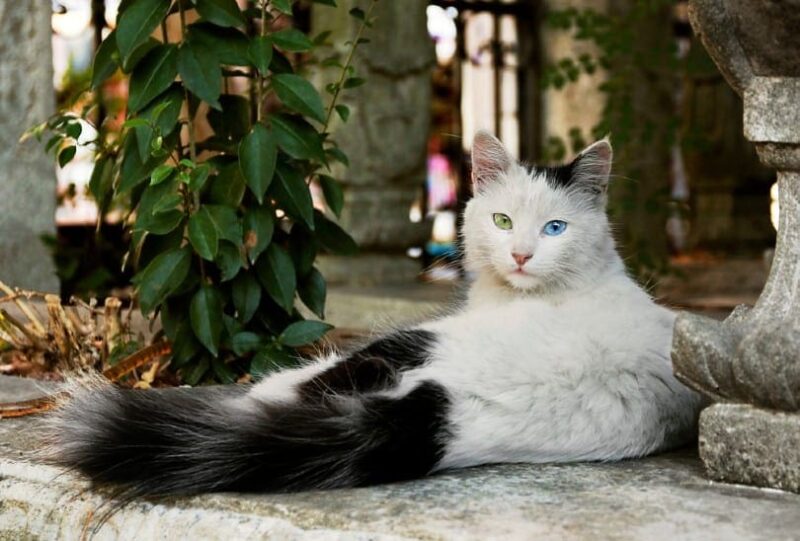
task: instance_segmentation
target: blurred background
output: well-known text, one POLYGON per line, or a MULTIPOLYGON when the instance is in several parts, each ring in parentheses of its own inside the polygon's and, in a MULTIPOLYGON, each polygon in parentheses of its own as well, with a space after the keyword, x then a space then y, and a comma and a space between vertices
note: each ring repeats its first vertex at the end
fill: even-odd
MULTIPOLYGON (((741 101, 722 78, 691 31, 684 1, 584 0, 387 0, 380 2, 371 43, 362 48, 358 61, 369 82, 347 98, 356 121, 335 130, 352 163, 344 174, 346 210, 341 220, 363 249, 357 258, 325 258, 322 273, 344 291, 375 291, 405 297, 440 298, 465 276, 459 264, 458 215, 469 195, 469 153, 472 134, 480 128, 494 132, 518 159, 536 164, 566 161, 591 141, 610 133, 616 159, 610 207, 619 243, 631 272, 660 297, 677 306, 722 313, 738 303, 754 301, 764 281, 775 236, 777 210, 773 172, 760 166, 752 146, 743 139, 741 101)), ((93 200, 89 188, 94 166, 94 147, 79 145, 76 158, 63 168, 54 167, 38 147, 27 151, 40 165, 23 173, 43 202, 31 211, 12 203, 31 186, 11 183, 0 189, 7 206, 28 216, 22 227, 6 215, 0 229, 28 228, 36 235, 2 241, 12 246, 0 269, 12 282, 44 289, 59 287, 63 297, 120 294, 131 278, 120 265, 129 247, 122 225, 127 208, 93 200), (52 259, 60 284, 46 277, 35 278, 24 258, 40 249, 32 243, 42 244, 52 259), (48 223, 47 184, 52 178, 57 187, 54 228, 48 223)), ((95 49, 114 27, 119 0, 52 0, 46 11, 52 25, 46 35, 21 18, 19 35, 6 37, 6 47, 24 47, 38 64, 52 52, 52 70, 35 87, 5 82, 3 91, 46 104, 51 92, 58 107, 80 111, 92 104, 92 122, 84 122, 81 138, 93 140, 96 127, 118 130, 124 118, 128 84, 120 72, 95 93, 86 93, 95 49)), ((287 23, 312 34, 330 30, 334 42, 351 31, 349 18, 333 16, 309 2, 299 2, 287 23)), ((25 128, 44 119, 31 108, 28 126, 19 125, 19 117, 0 115, 0 125, 16 139, 25 128)), ((3 167, 16 167, 20 158, 5 154, 3 167)), ((2 99, 3 108, 19 107, 13 99, 2 99)), ((24 66, 13 74, 14 81, 26 77, 24 66)))

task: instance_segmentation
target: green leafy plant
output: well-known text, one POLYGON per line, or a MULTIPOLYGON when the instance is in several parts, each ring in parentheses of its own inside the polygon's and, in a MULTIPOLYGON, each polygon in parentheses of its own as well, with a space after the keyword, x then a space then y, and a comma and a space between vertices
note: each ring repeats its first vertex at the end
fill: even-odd
MULTIPOLYGON (((366 11, 356 8, 350 12, 360 25, 344 62, 332 55, 320 64, 341 70, 341 77, 327 87, 328 105, 310 82, 305 66, 313 63, 315 50, 326 46, 327 33, 312 39, 298 29, 281 27, 277 20, 292 15, 293 0, 262 0, 241 11, 235 0, 122 0, 116 27, 95 52, 91 84, 95 90, 120 69, 129 76, 128 110, 120 133, 79 144, 94 144, 98 155, 89 189, 101 206, 112 200, 126 200, 131 211, 127 219, 132 239, 126 262, 137 270, 133 280, 141 312, 154 316, 160 314, 163 330, 172 344, 172 365, 189 385, 208 380, 230 382, 247 373, 255 375, 296 362, 292 349, 319 340, 332 326, 320 321, 304 320, 297 306, 297 298, 315 315, 324 320, 326 281, 314 264, 317 253, 354 254, 356 242, 331 219, 341 212, 343 199, 340 184, 329 174, 333 162, 348 163, 328 132, 334 113, 347 122, 349 109, 336 101, 343 90, 362 84, 352 67, 353 51, 367 40, 361 36, 371 25, 372 0, 366 11), (317 183, 326 200, 325 213, 313 206, 310 185, 317 183), (180 21, 180 40, 169 41, 166 20, 172 16, 180 21), (198 141, 196 125, 203 115, 214 134, 198 141), (244 92, 233 92, 232 79, 246 82, 244 92)), ((33 131, 39 138, 46 129, 53 133, 49 144, 62 167, 74 157, 81 129, 76 115, 60 113, 33 131)), ((336 7, 335 0, 314 0, 319 4, 336 7)))

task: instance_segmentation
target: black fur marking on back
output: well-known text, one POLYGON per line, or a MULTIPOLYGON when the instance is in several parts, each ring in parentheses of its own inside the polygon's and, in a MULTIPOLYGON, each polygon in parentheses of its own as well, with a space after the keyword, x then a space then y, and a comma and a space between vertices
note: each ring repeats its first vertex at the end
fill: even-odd
MULTIPOLYGON (((450 434, 447 417, 451 402, 444 387, 426 380, 404 396, 393 398, 371 395, 340 395, 324 401, 309 401, 290 404, 265 404, 248 398, 236 403, 226 400, 210 400, 207 394, 195 393, 196 389, 126 390, 110 386, 76 395, 60 414, 55 444, 57 463, 80 471, 99 484, 118 483, 125 500, 144 495, 189 494, 218 491, 289 491, 357 486, 416 478, 430 473, 442 457, 450 434)), ((247 386, 234 386, 236 396, 247 386)))
POLYGON ((430 359, 430 352, 435 342, 435 333, 418 329, 401 331, 381 338, 350 354, 330 368, 298 387, 301 397, 307 399, 320 397, 330 393, 369 392, 389 388, 397 383, 402 371, 420 367, 430 359))
POLYGON ((566 188, 570 186, 574 180, 574 162, 562 165, 546 167, 536 167, 535 171, 544 175, 545 180, 553 189, 566 188))

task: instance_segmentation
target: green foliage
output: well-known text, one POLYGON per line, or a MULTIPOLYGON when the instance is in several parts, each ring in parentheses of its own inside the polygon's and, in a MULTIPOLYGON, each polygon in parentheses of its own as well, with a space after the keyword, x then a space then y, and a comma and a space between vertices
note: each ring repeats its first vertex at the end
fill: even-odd
MULTIPOLYGON (((365 27, 371 26, 370 11, 353 13, 361 27, 341 68, 340 80, 330 88, 327 105, 295 60, 303 60, 324 44, 291 27, 272 32, 272 19, 291 12, 294 0, 266 1, 243 11, 234 0, 130 0, 121 4, 117 28, 103 41, 96 54, 90 86, 96 90, 121 69, 130 76, 127 119, 117 133, 104 132, 93 142, 99 155, 90 188, 97 202, 125 201, 130 208, 131 247, 126 261, 137 271, 133 279, 142 313, 161 316, 164 332, 173 344, 173 365, 187 383, 234 380, 246 373, 258 375, 296 362, 293 349, 319 340, 331 327, 326 323, 304 320, 297 308, 298 299, 320 318, 324 317, 326 283, 313 261, 320 252, 351 254, 358 250, 352 238, 312 204, 310 185, 318 182, 332 212, 339 216, 343 202, 341 187, 330 174, 330 163, 348 161, 327 132, 333 110, 346 122, 350 111, 336 102, 341 90, 358 85, 351 62, 365 27), (160 41, 152 36, 173 13, 181 19, 181 41, 168 43, 164 31, 160 41), (203 114, 214 132, 208 139, 196 141, 194 125, 203 114), (251 87, 246 95, 233 94, 226 79, 245 76, 251 87), (187 12, 195 10, 199 21, 187 25, 187 12)), ((73 158, 81 128, 74 114, 60 113, 31 132, 40 138, 45 130, 55 134, 48 144, 62 166, 73 158)), ((316 2, 335 7, 334 0, 316 2)))

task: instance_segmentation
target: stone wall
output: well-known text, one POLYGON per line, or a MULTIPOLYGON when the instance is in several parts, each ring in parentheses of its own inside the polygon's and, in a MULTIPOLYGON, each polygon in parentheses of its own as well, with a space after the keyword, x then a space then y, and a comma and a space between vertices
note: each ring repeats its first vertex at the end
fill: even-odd
MULTIPOLYGON (((591 138, 591 130, 600 121, 605 101, 604 95, 597 90, 605 75, 600 69, 592 75, 582 74, 580 78, 560 89, 548 88, 543 93, 542 123, 545 143, 548 137, 557 137, 567 142, 569 131, 574 128, 579 129, 585 138, 591 138)), ((574 39, 573 33, 543 25, 541 37, 543 61, 543 65, 553 64, 564 58, 577 58, 582 54, 589 54, 593 57, 597 57, 598 49, 593 43, 574 39)), ((572 7, 578 9, 590 8, 602 12, 608 11, 608 0, 550 0, 546 2, 548 10, 561 10, 572 7)))
POLYGON ((55 178, 53 161, 45 155, 41 146, 35 140, 19 145, 18 140, 25 129, 45 120, 54 110, 54 98, 52 78, 51 25, 51 3, 46 1, 26 2, 0 2, 0 279, 12 285, 57 292, 58 286, 51 258, 40 239, 41 234, 54 232, 55 196, 55 178))

